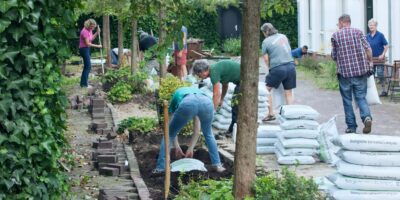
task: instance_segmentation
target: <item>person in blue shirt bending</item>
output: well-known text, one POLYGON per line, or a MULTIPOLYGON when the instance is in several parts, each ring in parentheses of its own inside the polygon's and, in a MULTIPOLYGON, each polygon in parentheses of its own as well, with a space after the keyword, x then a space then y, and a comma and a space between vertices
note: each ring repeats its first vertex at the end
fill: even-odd
MULTIPOLYGON (((373 58, 374 57, 378 58, 380 60, 384 60, 385 58, 386 53, 388 49, 388 43, 385 37, 381 32, 377 31, 377 25, 378 25, 377 21, 373 18, 368 21, 368 26, 370 31, 371 32, 367 34, 366 38, 372 49, 373 58)), ((379 80, 382 85, 382 92, 379 96, 387 96, 387 92, 385 90, 384 70, 384 66, 380 65, 376 65, 375 64, 374 69, 379 80)))
MULTIPOLYGON (((172 118, 169 124, 169 140, 174 142, 177 135, 180 131, 189 121, 195 117, 199 118, 201 130, 205 139, 205 142, 208 149, 211 161, 211 170, 221 173, 225 171, 225 168, 223 167, 219 156, 218 149, 211 126, 214 115, 214 108, 212 99, 199 89, 194 87, 181 87, 174 92, 169 107, 169 113, 173 113, 172 118)), ((165 154, 170 152, 165 152, 164 147, 164 139, 162 139, 159 154, 157 161, 156 168, 152 172, 153 175, 160 175, 164 173, 165 169, 165 154)), ((184 157, 193 157, 193 152, 187 153, 184 157)))
POLYGON ((304 45, 303 47, 299 47, 291 51, 291 54, 294 59, 295 64, 297 65, 299 64, 299 60, 301 60, 302 56, 307 54, 308 50, 308 46, 304 45))

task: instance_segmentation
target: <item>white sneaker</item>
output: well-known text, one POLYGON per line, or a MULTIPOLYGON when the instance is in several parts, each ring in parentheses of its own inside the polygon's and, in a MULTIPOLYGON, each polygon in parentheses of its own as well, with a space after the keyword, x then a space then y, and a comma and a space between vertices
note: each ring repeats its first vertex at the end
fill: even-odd
POLYGON ((225 171, 226 169, 221 165, 223 164, 218 164, 220 165, 215 165, 211 166, 211 170, 217 172, 217 173, 221 173, 225 171))

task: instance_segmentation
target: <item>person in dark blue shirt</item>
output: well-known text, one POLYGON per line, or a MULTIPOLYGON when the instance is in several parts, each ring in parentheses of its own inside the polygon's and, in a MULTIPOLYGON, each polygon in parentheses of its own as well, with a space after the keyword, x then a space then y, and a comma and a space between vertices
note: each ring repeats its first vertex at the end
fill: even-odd
MULTIPOLYGON (((385 37, 381 32, 377 31, 377 21, 373 18, 368 21, 368 25, 370 32, 371 33, 368 33, 366 37, 372 49, 372 51, 373 57, 377 58, 380 60, 384 60, 385 58, 386 53, 388 49, 388 43, 385 37)), ((379 80, 382 86, 382 92, 379 96, 387 96, 387 92, 385 90, 384 68, 384 66, 382 65, 376 65, 375 64, 374 69, 379 80)))
POLYGON ((294 59, 295 64, 297 65, 300 63, 298 62, 302 57, 303 55, 307 54, 308 50, 308 46, 304 45, 303 47, 299 47, 291 51, 292 56, 294 59))

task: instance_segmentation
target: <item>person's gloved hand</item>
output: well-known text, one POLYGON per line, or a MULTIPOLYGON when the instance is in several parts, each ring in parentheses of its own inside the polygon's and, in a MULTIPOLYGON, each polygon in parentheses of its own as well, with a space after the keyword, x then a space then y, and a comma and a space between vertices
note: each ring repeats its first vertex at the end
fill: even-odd
POLYGON ((182 32, 187 34, 187 28, 184 26, 182 26, 181 30, 182 32))

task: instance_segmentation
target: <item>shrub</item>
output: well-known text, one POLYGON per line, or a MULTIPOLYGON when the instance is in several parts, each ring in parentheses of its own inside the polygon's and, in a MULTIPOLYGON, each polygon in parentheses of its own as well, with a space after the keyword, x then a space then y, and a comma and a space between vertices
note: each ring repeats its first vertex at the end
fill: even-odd
POLYGON ((15 0, 13 1, 2 1, 0 8, 0 38, 1 43, 0 56, 0 199, 68 199, 66 195, 69 188, 66 177, 59 162, 63 152, 68 144, 64 136, 67 116, 65 112, 67 103, 67 98, 61 88, 61 76, 59 67, 65 59, 71 55, 65 41, 73 35, 74 25, 74 10, 81 2, 76 0, 58 1, 43 0, 39 1, 31 1, 15 0))
POLYGON ((107 91, 119 81, 122 80, 124 80, 129 76, 130 72, 128 67, 122 67, 122 68, 114 70, 112 69, 108 70, 105 75, 101 77, 101 82, 104 84, 102 85, 107 85, 104 89, 107 91))
POLYGON ((129 75, 127 79, 127 85, 128 83, 131 87, 131 92, 134 93, 139 93, 141 94, 145 92, 146 90, 146 85, 144 81, 149 77, 147 73, 143 71, 138 71, 133 75, 129 75))
POLYGON ((117 82, 119 83, 115 84, 107 94, 108 98, 114 103, 121 103, 129 101, 131 98, 132 100, 132 88, 129 84, 122 82, 117 82))
POLYGON ((320 192, 318 191, 318 187, 312 179, 308 179, 304 177, 299 177, 292 171, 288 170, 288 168, 284 167, 281 172, 281 177, 276 174, 270 174, 266 176, 257 177, 254 187, 255 193, 255 199, 281 200, 283 199, 288 200, 323 200, 324 198, 320 192))
POLYGON ((317 76, 317 85, 320 87, 324 89, 331 89, 335 90, 339 89, 339 84, 337 79, 336 68, 336 63, 332 60, 325 60, 325 61, 320 63, 321 68, 319 76, 317 76))
MULTIPOLYGON (((280 175, 276 174, 271 174, 263 176, 258 176, 255 181, 254 188, 255 197, 248 197, 245 199, 265 200, 263 199, 274 200, 323 200, 324 196, 318 191, 318 186, 310 179, 296 176, 295 172, 290 171, 286 168, 283 168, 280 175)), ((192 199, 222 199, 229 200, 233 199, 232 192, 233 180, 205 180, 198 182, 192 182, 187 185, 181 186, 180 192, 175 199, 181 200, 192 199)))
POLYGON ((129 132, 134 132, 143 134, 145 133, 149 133, 155 130, 156 128, 157 123, 156 119, 152 118, 145 118, 147 117, 142 118, 130 117, 129 118, 122 120, 118 126, 117 134, 118 133, 119 134, 123 133, 126 128, 129 132))
POLYGON ((223 46, 224 51, 229 54, 232 55, 236 56, 240 55, 241 51, 241 40, 236 38, 231 38, 226 40, 225 39, 223 46))

